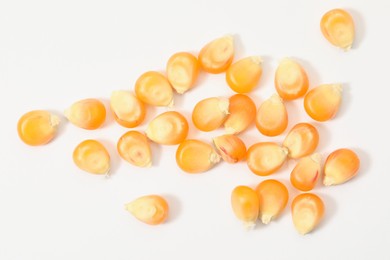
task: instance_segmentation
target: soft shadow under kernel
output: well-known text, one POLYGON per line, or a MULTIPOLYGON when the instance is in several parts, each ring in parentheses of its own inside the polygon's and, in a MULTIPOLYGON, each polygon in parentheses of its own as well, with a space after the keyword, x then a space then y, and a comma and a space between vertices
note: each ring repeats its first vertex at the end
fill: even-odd
POLYGON ((118 155, 116 146, 110 140, 104 139, 99 138, 98 141, 100 141, 104 146, 107 150, 110 156, 110 170, 108 176, 110 176, 117 173, 118 169, 119 169, 122 162, 122 161, 119 155, 118 155))
POLYGON ((358 172, 355 178, 354 178, 349 181, 353 181, 360 178, 359 176, 367 174, 370 170, 372 166, 372 157, 369 153, 362 149, 358 147, 352 147, 348 149, 350 149, 356 153, 359 158, 360 162, 360 167, 358 172))
POLYGON ((167 221, 167 223, 174 221, 181 215, 182 211, 182 204, 180 200, 175 196, 170 194, 162 194, 162 198, 163 197, 166 199, 169 206, 169 215, 167 221))
POLYGON ((160 164, 162 156, 162 147, 161 145, 149 140, 150 145, 152 153, 152 167, 158 167, 160 164))
POLYGON ((351 107, 352 99, 351 91, 351 87, 349 83, 341 83, 342 87, 342 99, 339 110, 335 116, 335 118, 340 118, 349 111, 350 112, 349 108, 351 107))
POLYGON ((335 199, 330 196, 326 194, 320 193, 316 193, 322 200, 324 204, 324 216, 322 220, 316 228, 311 232, 316 232, 316 230, 320 230, 322 228, 327 226, 332 220, 335 216, 338 210, 337 204, 335 199))
POLYGON ((331 142, 332 138, 332 135, 330 129, 324 124, 320 122, 310 122, 317 128, 319 135, 319 143, 317 148, 315 150, 322 154, 323 152, 327 150, 327 148, 331 142))
POLYGON ((106 118, 102 126, 100 127, 102 128, 106 127, 113 123, 115 120, 111 110, 110 104, 110 100, 106 98, 99 98, 100 101, 104 104, 106 111, 106 118))

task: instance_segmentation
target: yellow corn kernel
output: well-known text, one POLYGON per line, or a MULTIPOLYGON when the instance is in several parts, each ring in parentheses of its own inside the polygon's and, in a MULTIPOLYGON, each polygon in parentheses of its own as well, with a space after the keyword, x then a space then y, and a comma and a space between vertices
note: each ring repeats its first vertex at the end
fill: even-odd
POLYGON ((89 130, 93 130, 99 128, 104 122, 106 118, 106 110, 104 104, 100 101, 96 99, 86 99, 78 101, 72 104, 71 107, 64 111, 65 117, 73 124, 81 128, 89 130))
POLYGON ((320 154, 317 153, 301 158, 296 165, 290 175, 290 181, 293 186, 298 189, 302 191, 309 191, 313 189, 317 183, 318 179, 320 178, 321 172, 321 158, 320 154))
POLYGON ((229 35, 230 36, 225 36, 214 40, 205 45, 201 50, 198 57, 200 64, 204 71, 215 74, 221 73, 227 70, 232 62, 234 55, 234 44, 233 37, 229 35))
POLYGON ((142 222, 151 225, 156 225, 161 224, 166 221, 169 211, 169 207, 167 201, 162 197, 158 195, 147 195, 138 198, 135 200, 125 205, 125 209, 129 212, 136 218, 142 222))
POLYGON ((224 124, 225 130, 227 134, 237 134, 247 129, 254 120, 256 115, 256 107, 253 101, 250 97, 243 94, 235 94, 229 98, 229 110, 228 108, 229 114, 224 124))
POLYGON ((342 85, 338 84, 324 84, 326 85, 321 85, 310 90, 306 95, 304 99, 304 106, 305 110, 309 116, 315 120, 320 121, 327 121, 335 116, 339 109, 342 98, 342 85))
POLYGON ((113 91, 110 100, 110 106, 114 117, 117 122, 121 125, 128 128, 136 127, 142 123, 145 117, 146 113, 146 109, 144 103, 141 101, 134 95, 129 91, 121 90, 113 91))
POLYGON ((285 208, 287 204, 289 198, 289 194, 286 186, 282 183, 273 179, 269 179, 262 182, 256 187, 256 191, 258 195, 260 204, 259 213, 260 211, 260 216, 262 223, 267 224, 272 220, 278 217, 285 208))
POLYGON ((73 153, 73 160, 76 165, 81 169, 87 172, 97 174, 108 174, 110 169, 110 158, 109 154, 104 146, 99 142, 95 140, 85 140, 78 145, 75 149, 73 153))
POLYGON ((261 77, 263 69, 262 68, 262 61, 260 57, 254 56, 252 57, 248 57, 240 60, 234 63, 230 66, 226 72, 226 80, 228 84, 232 90, 238 93, 247 93, 252 91, 257 85, 261 77))
POLYGON ((344 10, 340 9, 333 9, 324 14, 321 20, 320 25, 321 30, 323 35, 329 42, 335 46, 343 49, 346 51, 351 48, 354 41, 355 33, 354 22, 352 17, 349 13, 344 10))
POLYGON ((249 229, 253 228, 256 224, 258 218, 259 212, 259 205, 260 205, 258 196, 256 192, 252 188, 245 186, 238 186, 232 191, 231 198, 231 203, 233 211, 236 217, 243 222, 244 226, 249 229))
POLYGON ((357 175, 360 166, 360 162, 359 158, 356 153, 349 149, 343 148, 335 151, 330 154, 327 158, 324 167, 324 178, 323 183, 327 186, 341 184, 349 180, 357 175))
POLYGON ((119 154, 123 159, 132 164, 139 167, 148 167, 152 165, 152 154, 150 145, 147 137, 143 134, 137 131, 128 131, 119 138, 117 145, 117 149, 119 154))
POLYGON ((247 154, 247 163, 250 170, 254 173, 261 176, 266 176, 271 174, 275 172, 282 166, 285 161, 287 157, 288 152, 286 148, 281 147, 275 143, 269 142, 263 142, 261 143, 257 143, 253 145, 248 149, 247 154))
POLYGON ((137 97, 143 102, 150 105, 157 106, 173 106, 173 90, 167 78, 162 74, 158 72, 154 71, 148 71, 140 76, 137 80, 135 84, 135 92, 137 97))
POLYGON ((310 193, 304 193, 295 197, 292 203, 291 208, 293 223, 296 229, 300 234, 304 235, 310 232, 319 224, 322 219, 324 215, 325 207, 323 202, 320 197, 314 194, 310 193))
POLYGON ((244 142, 238 137, 234 135, 224 135, 213 138, 213 142, 216 148, 223 160, 229 163, 236 163, 241 160, 245 159, 246 153, 246 147, 244 142))
POLYGON ((312 125, 308 123, 298 123, 290 130, 285 139, 282 145, 287 148, 289 157, 295 159, 303 157, 310 154, 314 152, 319 142, 319 134, 316 128, 312 125))
POLYGON ((186 118, 181 114, 175 111, 169 111, 161 114, 154 118, 149 124, 147 128, 146 133, 147 137, 156 143, 167 145, 173 145, 178 144, 185 140, 187 136, 189 128, 186 118))
POLYGON ((17 126, 18 134, 21 140, 25 143, 32 146, 44 145, 51 141, 55 136, 57 132, 58 125, 60 124, 60 119, 56 116, 47 111, 41 110, 35 110, 27 113, 22 116, 19 120, 17 126))
POLYGON ((171 56, 167 64, 166 68, 167 74, 167 78, 172 86, 176 91, 177 93, 182 94, 187 91, 193 87, 198 77, 200 66, 198 61, 196 57, 190 53, 186 52, 180 52, 171 56))
POLYGON ((227 117, 229 113, 228 108, 229 110, 229 99, 223 98, 211 97, 213 98, 207 98, 200 101, 196 104, 192 113, 192 120, 196 128, 202 131, 206 131, 206 132, 214 130, 218 128, 223 124, 227 117))
POLYGON ((300 64, 293 60, 288 58, 284 58, 280 63, 276 71, 275 76, 274 84, 277 91, 280 97, 285 100, 293 100, 303 96, 307 91, 309 86, 309 82, 308 77, 306 72, 300 64))
POLYGON ((180 144, 177 149, 176 154, 176 161, 179 167, 184 171, 188 173, 199 173, 204 172, 210 169, 217 163, 220 161, 220 157, 211 145, 207 143, 198 140, 192 139, 187 139, 180 144))
POLYGON ((256 115, 256 121, 255 119, 257 129, 264 135, 269 136, 275 136, 279 135, 284 132, 287 127, 288 123, 288 116, 286 108, 281 98, 276 94, 275 94, 262 103, 259 108, 256 115))

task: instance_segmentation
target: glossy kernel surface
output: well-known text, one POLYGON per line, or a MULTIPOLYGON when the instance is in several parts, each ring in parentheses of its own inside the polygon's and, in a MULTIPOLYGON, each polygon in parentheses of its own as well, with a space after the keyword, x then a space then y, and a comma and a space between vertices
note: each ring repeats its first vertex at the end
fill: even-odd
POLYGON ((226 72, 226 80, 230 88, 234 91, 238 93, 248 93, 252 91, 258 84, 262 75, 262 61, 260 57, 252 56, 254 57, 250 57, 244 58, 234 63, 230 66, 226 72))
POLYGON ((190 53, 186 52, 179 52, 171 56, 167 63, 166 70, 167 74, 167 78, 170 83, 177 93, 182 94, 191 89, 194 85, 199 75, 200 67, 198 60, 195 56, 190 53))
POLYGON ((73 160, 76 165, 81 169, 87 172, 95 174, 108 174, 110 169, 110 156, 108 152, 104 146, 99 142, 95 140, 85 140, 78 145, 75 149, 73 153, 73 160))
POLYGON ((152 165, 152 153, 149 141, 145 135, 138 131, 128 131, 120 137, 117 143, 117 149, 120 156, 126 161, 136 166, 141 167, 148 167, 152 165))
POLYGON ((81 128, 89 130, 94 130, 102 126, 105 121, 106 117, 106 110, 104 104, 100 100, 94 99, 85 99, 76 102, 71 105, 71 107, 66 110, 65 113, 66 118, 73 124, 81 128))
POLYGON ((246 155, 246 148, 245 144, 238 136, 232 135, 226 134, 228 135, 224 135, 213 138, 213 143, 223 160, 229 163, 236 163, 240 161, 245 159, 246 155))
POLYGON ((342 9, 333 9, 324 14, 321 20, 320 25, 321 30, 323 35, 331 44, 335 46, 343 49, 347 51, 351 48, 354 41, 355 35, 355 28, 353 19, 351 15, 346 11, 342 9))
POLYGON ((110 105, 115 121, 124 127, 131 128, 135 127, 141 124, 144 120, 146 113, 146 108, 143 102, 141 101, 134 95, 129 91, 121 90, 113 91, 111 95, 110 101, 110 105))
POLYGON ((282 166, 286 159, 288 151, 284 148, 275 143, 269 142, 261 142, 253 145, 248 149, 247 154, 247 164, 250 170, 254 173, 261 176, 266 176, 271 174, 275 172, 282 166))
POLYGON ((259 212, 259 205, 260 205, 258 196, 256 192, 252 188, 245 186, 238 186, 232 191, 231 198, 231 203, 233 211, 236 217, 241 220, 246 228, 253 228, 256 224, 258 218, 259 212))
POLYGON ((196 128, 202 131, 208 132, 214 130, 218 128, 223 124, 227 117, 229 113, 229 100, 225 98, 211 97, 212 98, 207 98, 200 101, 196 104, 193 110, 192 115, 192 120, 196 128))
POLYGON ((287 148, 289 157, 295 159, 303 157, 310 154, 314 152, 318 145, 319 141, 319 134, 317 129, 312 125, 308 123, 298 123, 290 130, 285 139, 282 145, 287 148))
POLYGON ((162 196, 156 195, 147 195, 138 198, 135 200, 125 205, 125 209, 129 212, 136 218, 140 221, 150 225, 158 225, 164 223, 168 217, 169 211, 169 206, 166 200, 162 196))
POLYGON ((321 158, 320 154, 316 153, 311 155, 301 158, 296 165, 292 171, 290 175, 290 181, 293 186, 299 190, 304 191, 309 191, 313 189, 316 185, 321 175, 321 158))
POLYGON ((288 123, 288 114, 285 106, 281 98, 276 94, 275 94, 263 102, 260 106, 257 112, 256 117, 256 126, 259 131, 264 135, 269 136, 275 136, 279 135, 283 133, 287 127, 288 123))
POLYGON ((235 94, 229 98, 229 107, 228 111, 229 113, 224 124, 225 130, 227 134, 238 134, 244 131, 254 122, 256 114, 256 106, 252 99, 248 96, 243 94, 235 94))
POLYGON ((335 185, 344 183, 356 176, 360 167, 360 160, 358 156, 355 152, 350 149, 344 148, 333 151, 327 158, 324 167, 324 185, 328 186, 331 185, 335 185))

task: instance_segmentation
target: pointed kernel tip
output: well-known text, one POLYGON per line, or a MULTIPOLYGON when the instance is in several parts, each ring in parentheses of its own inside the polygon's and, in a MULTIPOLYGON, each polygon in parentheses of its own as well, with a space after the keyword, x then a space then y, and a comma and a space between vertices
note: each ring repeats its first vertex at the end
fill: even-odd
POLYGON ((53 127, 57 127, 61 122, 60 118, 56 115, 51 114, 50 121, 50 125, 53 127))
POLYGON ((310 158, 316 163, 320 164, 321 162, 321 155, 319 153, 315 153, 311 155, 310 158))
POLYGON ((276 93, 275 93, 268 99, 271 101, 277 103, 283 103, 283 99, 276 93))
POLYGON ((253 63, 260 65, 262 65, 263 61, 264 60, 260 57, 262 56, 251 56, 250 58, 253 63))
POLYGON ((173 108, 174 106, 174 100, 173 97, 167 106, 169 108, 173 108))
POLYGON ((282 150, 285 155, 288 155, 289 153, 289 149, 286 147, 282 147, 282 150))
POLYGON ((219 163, 221 158, 217 153, 214 152, 210 154, 210 161, 212 164, 216 164, 219 163))
POLYGON ((343 91, 343 87, 342 84, 338 83, 340 84, 333 84, 333 88, 337 91, 341 93, 343 91))
POLYGON ((323 183, 325 186, 329 186, 334 185, 334 180, 331 178, 327 176, 325 176, 323 182, 323 183))
POLYGON ((226 114, 229 114, 229 99, 227 98, 221 97, 223 98, 219 98, 219 102, 218 105, 221 111, 226 114))
POLYGON ((265 224, 269 224, 271 222, 272 218, 272 217, 271 215, 263 214, 261 218, 262 223, 265 224))
POLYGON ((249 231, 254 229, 256 225, 256 223, 254 222, 243 222, 243 223, 245 230, 249 231))
POLYGON ((237 132, 238 131, 234 128, 229 126, 226 127, 225 125, 225 130, 226 134, 236 134, 237 132))

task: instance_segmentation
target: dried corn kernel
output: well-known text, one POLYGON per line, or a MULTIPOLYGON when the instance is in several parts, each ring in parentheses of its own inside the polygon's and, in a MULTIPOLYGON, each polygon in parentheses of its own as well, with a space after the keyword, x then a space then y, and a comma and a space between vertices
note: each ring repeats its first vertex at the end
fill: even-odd
POLYGON ((262 61, 260 57, 254 56, 252 57, 248 57, 240 60, 234 63, 230 66, 226 72, 226 80, 228 84, 232 90, 238 93, 247 93, 252 91, 257 85, 261 77, 262 73, 262 61))
POLYGON ((223 36, 225 37, 218 38, 210 42, 204 46, 201 50, 199 54, 198 59, 202 68, 207 72, 217 74, 226 71, 232 62, 234 55, 234 44, 232 36, 223 36))
POLYGON ((196 104, 192 113, 192 120, 196 128, 202 131, 211 131, 216 129, 220 127, 224 122, 226 118, 229 113, 228 109, 229 107, 229 99, 224 98, 211 97, 213 98, 207 98, 200 101, 196 104))
POLYGON ((275 76, 275 87, 280 97, 285 100, 291 100, 296 99, 303 96, 307 92, 309 85, 308 77, 306 72, 300 64, 293 60, 288 58, 284 58, 280 63, 276 71, 275 76))
POLYGON ((260 204, 260 216, 262 223, 267 224, 272 220, 279 216, 286 206, 288 201, 289 195, 288 191, 285 185, 278 181, 273 179, 269 179, 262 182, 256 187, 256 191, 258 195, 260 204))
POLYGON ((58 126, 60 122, 59 118, 47 111, 41 110, 35 110, 27 113, 22 116, 19 120, 17 126, 18 134, 21 140, 25 143, 32 146, 42 145, 46 144, 52 140, 56 136, 58 126))
POLYGON ((140 221, 150 225, 157 225, 165 222, 168 216, 169 208, 167 201, 162 197, 158 195, 148 195, 146 196, 140 197, 133 201, 125 205, 125 209, 129 212, 140 221))
POLYGON ((225 130, 227 134, 237 134, 247 129, 254 120, 256 115, 256 106, 251 98, 243 94, 235 94, 229 98, 229 114, 224 124, 225 130))
POLYGON ((312 125, 308 123, 298 123, 290 130, 285 139, 282 145, 287 148, 289 157, 295 159, 303 157, 310 154, 314 152, 319 142, 319 135, 317 129, 312 125))
POLYGON ((199 62, 195 56, 187 52, 179 52, 170 57, 167 64, 166 68, 167 74, 167 78, 172 86, 176 91, 177 93, 182 94, 192 88, 198 76, 200 68, 199 62))
POLYGON ((85 99, 74 103, 71 107, 64 111, 65 117, 73 124, 81 128, 89 130, 93 130, 99 128, 104 122, 106 118, 106 110, 104 104, 100 101, 96 99, 85 99))
POLYGON ((135 92, 138 98, 143 102, 150 105, 157 106, 173 106, 173 90, 169 82, 166 77, 162 74, 158 72, 154 71, 148 71, 140 76, 137 80, 135 84, 135 92))
POLYGON ((137 131, 128 131, 119 138, 117 145, 117 149, 119 154, 123 159, 132 164, 139 167, 148 167, 152 165, 152 154, 150 145, 147 137, 143 134, 137 131))
POLYGON ((334 117, 339 109, 342 97, 342 86, 339 84, 325 84, 327 85, 322 85, 312 89, 307 93, 304 99, 304 107, 308 115, 315 120, 320 121, 326 121, 334 117))
POLYGON ((321 173, 321 158, 320 154, 317 153, 301 158, 293 170, 290 175, 290 180, 292 185, 296 188, 302 191, 309 191, 313 189, 317 183, 321 173))
POLYGON ((115 120, 121 125, 128 128, 136 127, 142 123, 145 117, 146 113, 146 109, 144 103, 141 101, 134 95, 130 91, 120 90, 118 91, 113 91, 110 100, 110 106, 114 116, 115 120))
POLYGON ((304 193, 295 197, 293 201, 291 206, 292 216, 293 222, 296 229, 300 234, 304 235, 310 232, 319 224, 322 219, 324 214, 325 208, 323 201, 316 195, 311 193, 304 193))
POLYGON ((329 42, 335 46, 343 49, 347 51, 351 48, 354 41, 355 33, 354 22, 352 17, 349 13, 344 10, 340 9, 333 9, 324 14, 321 20, 320 25, 321 30, 323 35, 329 42))
POLYGON ((185 140, 187 136, 189 128, 187 121, 185 117, 179 113, 175 111, 169 111, 161 114, 154 118, 149 124, 146 131, 146 134, 148 138, 157 143, 165 145, 173 145, 178 144, 185 140))
POLYGON ((236 217, 243 222, 244 226, 249 229, 254 227, 258 218, 259 210, 259 199, 257 194, 254 190, 249 187, 245 186, 238 186, 232 191, 231 198, 231 203, 233 211, 236 217))
POLYGON ((87 172, 97 174, 108 174, 110 169, 110 158, 109 154, 104 146, 99 142, 95 140, 85 140, 78 145, 75 149, 73 153, 73 159, 75 164, 81 169, 87 172))
POLYGON ((324 166, 324 178, 323 183, 327 186, 341 184, 349 180, 357 175, 360 166, 360 162, 359 158, 356 153, 349 149, 343 148, 344 149, 339 149, 333 152, 328 156, 324 166))
POLYGON ((288 123, 288 116, 286 108, 281 98, 276 94, 275 94, 262 103, 259 108, 256 115, 256 126, 259 131, 264 135, 269 136, 275 136, 279 135, 284 132, 287 127, 288 123))
POLYGON ((198 140, 192 139, 187 139, 180 144, 176 152, 176 161, 179 167, 184 171, 190 173, 200 173, 211 169, 214 165, 220 161, 220 157, 211 145, 207 143, 198 140))
POLYGON ((246 147, 243 141, 238 137, 234 135, 224 135, 213 138, 213 142, 216 148, 223 160, 229 163, 236 163, 244 159, 246 155, 246 147))
POLYGON ((250 170, 254 173, 261 176, 266 176, 271 174, 275 172, 282 166, 285 161, 287 157, 288 152, 286 148, 281 147, 275 143, 269 142, 263 142, 261 143, 257 143, 253 145, 248 149, 247 154, 247 163, 250 170))

